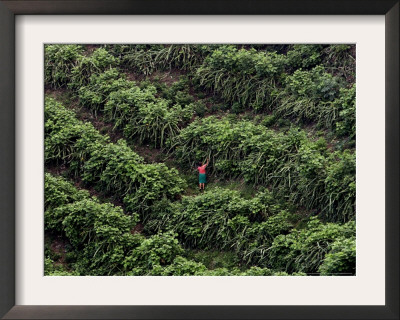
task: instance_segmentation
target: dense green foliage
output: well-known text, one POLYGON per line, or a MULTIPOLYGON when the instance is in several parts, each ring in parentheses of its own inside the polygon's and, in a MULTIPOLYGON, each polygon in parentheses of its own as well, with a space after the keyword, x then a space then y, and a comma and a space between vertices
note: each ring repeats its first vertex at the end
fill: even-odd
POLYGON ((151 45, 150 47, 138 46, 132 47, 126 51, 121 53, 121 60, 127 67, 132 68, 137 72, 147 75, 152 73, 157 70, 164 70, 174 68, 185 70, 191 70, 201 64, 206 54, 212 50, 210 46, 204 45, 190 45, 184 44, 182 45, 172 45, 168 46, 156 45, 151 45))
POLYGON ((84 85, 86 85, 91 75, 97 73, 101 72, 118 65, 119 61, 116 59, 103 48, 99 48, 94 51, 90 56, 79 56, 76 63, 75 67, 72 69, 68 85, 70 88, 77 89, 84 85))
POLYGON ((65 266, 54 267, 51 254, 50 250, 46 250, 45 270, 47 275, 204 275, 274 275, 273 270, 254 267, 242 272, 238 269, 229 271, 223 268, 209 270, 201 263, 182 257, 184 251, 177 238, 178 234, 171 231, 156 234, 148 238, 130 231, 138 221, 138 214, 125 215, 122 209, 109 203, 101 203, 96 197, 90 197, 88 193, 77 189, 69 182, 63 178, 53 176, 47 173, 45 177, 46 193, 46 199, 58 199, 51 201, 51 205, 46 205, 45 214, 45 229, 50 232, 63 233, 73 249, 69 258, 69 266, 74 268, 73 272, 66 270, 65 266))
MULTIPOLYGON (((44 192, 44 207, 45 211, 49 210, 74 202, 83 200, 89 198, 89 192, 85 190, 80 190, 74 187, 72 184, 61 178, 53 176, 51 174, 45 173, 44 192)), ((50 220, 48 223, 52 223, 50 220)))
POLYGON ((275 85, 284 69, 285 63, 285 56, 271 52, 259 52, 253 49, 252 50, 238 49, 233 46, 224 46, 212 52, 204 61, 203 65, 196 70, 195 79, 202 86, 208 89, 218 92, 227 102, 232 103, 237 102, 242 105, 247 105, 255 109, 259 109, 266 105, 271 103, 273 98, 275 85))
POLYGON ((81 104, 89 108, 95 112, 102 110, 107 100, 109 94, 112 92, 123 89, 128 89, 135 86, 135 82, 127 81, 124 76, 125 75, 120 74, 118 70, 113 68, 101 73, 96 73, 92 74, 89 78, 88 84, 85 86, 81 86, 78 90, 79 100, 81 104))
POLYGON ((348 150, 332 152, 328 149, 324 140, 311 141, 304 131, 293 129, 283 134, 248 121, 233 122, 226 119, 220 120, 212 116, 195 121, 181 131, 179 136, 171 142, 171 151, 181 164, 191 167, 200 159, 209 158, 215 173, 228 177, 244 177, 248 182, 270 186, 276 193, 286 197, 289 201, 310 209, 319 209, 329 220, 338 221, 347 221, 355 216, 355 154, 348 150))
POLYGON ((69 182, 62 178, 45 174, 46 198, 55 199, 63 199, 63 201, 53 201, 51 206, 46 206, 45 213, 45 229, 53 233, 64 234, 74 249, 75 254, 73 261, 77 264, 74 269, 80 274, 85 274, 89 273, 105 275, 115 273, 117 269, 121 267, 121 259, 118 255, 124 254, 125 246, 133 243, 134 238, 130 233, 130 229, 137 223, 138 217, 136 213, 130 216, 125 215, 121 208, 112 205, 108 203, 101 203, 95 198, 91 198, 86 192, 78 190, 69 182))
POLYGON ((45 163, 67 164, 74 175, 81 175, 85 182, 107 192, 112 193, 121 199, 130 211, 146 212, 153 201, 166 197, 172 199, 184 189, 185 183, 177 174, 176 169, 170 169, 163 164, 144 164, 143 159, 129 148, 124 140, 120 140, 116 143, 109 143, 109 138, 101 135, 90 123, 83 123, 76 119, 73 112, 65 109, 62 105, 51 99, 46 99, 45 108, 45 163))
POLYGON ((176 136, 182 126, 193 116, 194 110, 194 105, 188 103, 182 107, 179 102, 185 103, 184 96, 180 99, 173 99, 177 101, 174 105, 172 99, 166 99, 157 97, 157 91, 155 87, 151 85, 141 88, 134 82, 129 80, 115 68, 112 68, 102 73, 93 73, 89 78, 88 83, 78 89, 79 102, 84 106, 88 108, 95 114, 102 112, 107 120, 114 123, 116 128, 122 129, 125 137, 130 140, 137 140, 141 143, 150 143, 156 147, 163 146, 167 138, 172 138, 176 136))
POLYGON ((54 87, 65 87, 70 80, 69 79, 72 70, 75 66, 78 58, 84 50, 83 46, 75 45, 51 45, 45 47, 45 82, 52 85, 54 87))
POLYGON ((348 274, 352 275, 356 274, 356 242, 355 237, 348 238, 339 238, 332 243, 330 252, 326 254, 325 258, 323 262, 318 269, 321 275, 334 275, 338 273, 348 274))
POLYGON ((290 273, 294 271, 300 272, 313 273, 318 272, 319 265, 324 274, 331 272, 343 272, 354 273, 355 257, 355 223, 351 222, 341 225, 329 223, 324 225, 317 218, 312 218, 304 229, 300 230, 295 230, 287 235, 280 235, 275 238, 269 250, 269 264, 281 270, 284 270, 290 273), (336 255, 337 250, 341 245, 345 245, 346 251, 341 251, 341 255, 336 255), (345 237, 348 242, 343 244, 345 237))
POLYGON ((45 275, 89 275, 262 276, 355 274, 355 119, 355 72, 354 45, 162 45, 147 45, 45 45, 45 84, 50 93, 58 92, 57 100, 47 97, 45 101, 45 166, 51 169, 57 167, 78 186, 90 189, 90 193, 65 179, 45 173, 45 275), (208 157, 210 161, 207 171, 207 192, 200 193, 192 188, 196 183, 193 169, 208 157), (252 192, 237 192, 239 184, 252 192), (147 153, 155 151, 147 164, 147 153), (54 248, 61 243, 64 252, 54 248), (222 184, 228 179, 233 187, 222 184))
MULTIPOLYGON (((101 104, 110 92, 131 85, 120 75, 109 83, 108 74, 98 75, 102 72, 119 65, 123 68, 147 75, 159 70, 184 70, 201 90, 205 89, 218 94, 235 110, 253 109, 258 110, 270 110, 278 116, 288 118, 300 123, 316 122, 319 126, 335 131, 337 122, 346 121, 348 117, 353 118, 354 110, 354 95, 349 101, 347 92, 340 89, 350 89, 354 83, 355 71, 354 58, 351 53, 351 45, 311 45, 253 46, 249 49, 242 46, 232 45, 108 45, 103 48, 98 48, 89 56, 82 55, 82 47, 74 45, 67 46, 51 45, 46 47, 46 82, 54 87, 66 85, 80 91, 80 96, 83 101, 89 99, 89 104, 101 104), (83 88, 88 82, 92 82, 87 88, 83 88), (97 90, 91 90, 97 84, 97 90), (102 85, 108 87, 101 90, 102 85)), ((355 134, 353 124, 339 125, 337 129, 338 134, 349 136, 353 139, 355 134)))
POLYGON ((110 121, 114 122, 116 127, 122 128, 125 137, 128 139, 137 139, 142 143, 146 142, 151 143, 156 147, 160 146, 163 147, 167 138, 173 138, 178 134, 180 127, 190 119, 193 114, 193 110, 190 105, 183 108, 177 104, 171 106, 169 100, 155 97, 156 91, 152 85, 143 89, 136 87, 112 92, 109 96, 104 109, 106 118, 110 121))
POLYGON ((164 203, 162 207, 154 212, 146 223, 148 232, 171 230, 177 233, 181 242, 185 247, 212 250, 210 249, 234 250, 243 263, 261 265, 265 264, 265 258, 258 249, 260 246, 268 248, 275 236, 286 233, 291 229, 292 225, 289 221, 292 215, 278 204, 267 190, 259 193, 253 198, 248 200, 243 198, 236 192, 229 190, 216 188, 196 197, 184 197, 181 202, 168 206, 164 203))
MULTIPOLYGON (((270 193, 263 191, 251 200, 241 199, 237 193, 232 193, 222 189, 210 191, 199 197, 187 197, 180 203, 172 204, 174 214, 161 217, 156 215, 152 216, 153 223, 159 219, 167 219, 163 229, 148 238, 130 232, 140 219, 137 214, 125 215, 122 209, 109 203, 102 203, 96 198, 90 197, 87 192, 76 189, 71 183, 62 178, 45 174, 46 198, 53 199, 52 205, 46 205, 45 218, 45 226, 47 231, 64 234, 73 249, 73 255, 69 259, 76 275, 108 275, 112 274, 141 275, 284 275, 272 270, 286 270, 286 274, 301 275, 307 272, 315 272, 319 265, 324 274, 335 272, 352 272, 355 249, 354 241, 355 223, 340 226, 335 224, 323 224, 314 218, 309 221, 307 229, 295 230, 289 220, 294 217, 274 201, 270 193), (214 243, 212 249, 227 249, 232 248, 246 265, 259 265, 244 271, 219 268, 210 271, 201 263, 182 257, 184 251, 179 241, 186 247, 207 248, 210 243, 214 243), (344 246, 346 250, 339 250, 344 246)), ((49 264, 48 274, 57 275, 49 264)))
POLYGON ((259 192, 254 198, 247 200, 240 197, 237 193, 221 189, 214 189, 196 197, 184 197, 182 202, 173 204, 168 207, 166 203, 152 214, 146 223, 148 232, 173 231, 177 233, 180 241, 186 248, 232 250, 236 253, 241 262, 248 266, 255 265, 274 270, 284 270, 291 274, 295 272, 317 272, 318 267, 324 262, 322 270, 326 273, 330 270, 340 270, 351 273, 355 251, 350 249, 344 258, 340 256, 343 252, 338 249, 337 241, 351 237, 355 241, 355 224, 351 222, 345 225, 331 224, 323 224, 314 217, 307 223, 306 228, 298 230, 293 229, 293 221, 296 221, 297 216, 284 209, 274 199, 268 191, 259 192), (324 261, 325 254, 330 253, 332 248, 336 248, 329 256, 329 260, 324 261), (342 258, 341 262, 331 260, 342 258), (339 255, 334 252, 340 251, 339 255))
POLYGON ((53 202, 54 207, 47 207, 45 213, 45 229, 52 232, 63 232, 74 249, 75 255, 72 265, 78 275, 113 275, 134 272, 140 275, 147 272, 148 267, 154 262, 163 260, 165 265, 171 263, 175 256, 182 251, 173 234, 156 235, 148 239, 140 235, 131 233, 131 229, 138 223, 138 214, 125 215, 122 209, 109 203, 101 203, 95 198, 91 198, 85 193, 74 188, 72 184, 62 178, 46 174, 45 179, 46 186, 52 186, 46 189, 46 197, 56 199, 61 197, 70 201, 59 201, 53 202), (176 246, 169 246, 172 242, 176 246), (77 200, 82 196, 83 200, 77 200))

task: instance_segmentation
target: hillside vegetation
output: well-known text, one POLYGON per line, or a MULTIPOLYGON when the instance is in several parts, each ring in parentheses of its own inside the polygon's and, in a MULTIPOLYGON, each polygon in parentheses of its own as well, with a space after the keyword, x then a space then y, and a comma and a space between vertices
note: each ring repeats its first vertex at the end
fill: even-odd
POLYGON ((355 207, 356 184, 355 85, 355 45, 192 45, 45 45, 45 60, 45 275, 101 275, 254 276, 355 275, 356 240, 355 207), (206 190, 198 191, 197 163, 209 159, 206 190))

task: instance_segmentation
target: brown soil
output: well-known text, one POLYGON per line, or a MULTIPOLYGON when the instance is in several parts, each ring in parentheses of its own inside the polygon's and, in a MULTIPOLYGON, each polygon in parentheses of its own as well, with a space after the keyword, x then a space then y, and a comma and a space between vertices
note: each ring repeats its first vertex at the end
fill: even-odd
POLYGON ((59 166, 54 165, 46 164, 45 169, 45 171, 51 173, 53 175, 63 175, 66 171, 67 173, 68 168, 64 165, 63 164, 59 166))
POLYGON ((172 70, 164 72, 158 71, 155 72, 148 77, 149 82, 150 81, 155 81, 153 80, 158 79, 163 83, 164 83, 169 86, 170 86, 175 82, 179 81, 180 75, 181 77, 184 73, 183 71, 176 69, 172 69, 172 70))
MULTIPOLYGON (((67 251, 66 249, 67 243, 61 236, 57 236, 56 238, 51 240, 50 250, 55 253, 60 257, 58 260, 54 261, 54 265, 57 266, 62 266, 69 271, 70 271, 70 269, 66 261, 66 255, 67 251)), ((49 236, 45 234, 45 240, 49 241, 49 236)))
POLYGON ((127 79, 133 81, 138 82, 145 81, 149 81, 151 82, 157 80, 169 86, 170 86, 175 82, 179 81, 180 76, 184 74, 183 71, 177 69, 173 69, 169 71, 156 71, 149 75, 140 74, 129 70, 125 70, 125 72, 124 72, 127 77, 127 79))
POLYGON ((148 145, 142 145, 138 143, 133 143, 135 144, 131 144, 133 150, 141 156, 143 157, 146 163, 158 163, 163 161, 163 157, 164 153, 162 149, 152 148, 148 145))
MULTIPOLYGON (((111 123, 107 123, 103 121, 101 116, 96 116, 98 117, 92 117, 92 119, 88 118, 85 119, 85 121, 90 121, 93 125, 101 134, 105 134, 109 136, 111 141, 115 144, 118 140, 123 139, 123 134, 119 130, 115 130, 113 125, 111 123)), ((91 114, 87 112, 86 115, 87 115, 91 114)))
POLYGON ((46 87, 45 90, 45 95, 48 96, 49 96, 57 100, 62 101, 66 99, 66 95, 68 92, 68 90, 63 88, 53 89, 55 88, 46 87))
POLYGON ((133 72, 128 71, 130 70, 125 70, 125 72, 124 72, 127 78, 127 80, 138 82, 146 80, 146 76, 142 74, 140 74, 133 72))
POLYGON ((143 224, 139 223, 135 226, 135 227, 131 229, 131 234, 142 233, 142 232, 144 228, 143 224))
POLYGON ((78 189, 83 190, 87 190, 89 193, 91 197, 96 197, 98 198, 103 196, 102 194, 97 191, 92 187, 85 186, 83 181, 80 177, 76 177, 72 179, 73 182, 75 187, 78 189))
POLYGON ((90 56, 93 52, 94 51, 100 47, 102 45, 93 45, 87 44, 86 46, 85 44, 86 51, 84 53, 85 56, 90 56))

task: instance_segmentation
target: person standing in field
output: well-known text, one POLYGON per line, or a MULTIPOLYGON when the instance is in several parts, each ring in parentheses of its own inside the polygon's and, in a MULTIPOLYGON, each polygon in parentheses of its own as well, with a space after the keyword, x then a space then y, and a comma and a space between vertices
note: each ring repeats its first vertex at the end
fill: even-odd
POLYGON ((209 163, 209 159, 206 160, 208 161, 204 164, 201 162, 199 162, 199 165, 197 169, 199 172, 199 188, 204 190, 206 181, 206 168, 209 163))

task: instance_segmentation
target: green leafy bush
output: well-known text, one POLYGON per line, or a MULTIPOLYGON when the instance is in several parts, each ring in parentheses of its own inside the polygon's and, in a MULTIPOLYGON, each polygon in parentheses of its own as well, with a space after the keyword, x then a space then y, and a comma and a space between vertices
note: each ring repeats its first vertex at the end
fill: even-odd
POLYGON ((339 98, 334 101, 332 107, 338 110, 339 115, 336 124, 336 133, 341 137, 347 136, 351 139, 355 139, 356 129, 356 106, 355 102, 356 92, 356 88, 354 84, 350 89, 341 88, 339 98))
POLYGON ((83 200, 57 209, 66 215, 62 223, 64 232, 71 243, 79 252, 78 261, 76 267, 78 271, 88 274, 103 275, 115 274, 122 271, 124 259, 126 255, 134 246, 139 244, 141 239, 131 235, 130 231, 138 221, 137 213, 131 216, 124 215, 122 209, 114 206, 108 203, 101 204, 91 200, 83 200))
POLYGON ((160 100, 155 103, 150 103, 139 108, 135 114, 135 118, 124 127, 124 136, 129 139, 137 137, 140 143, 146 142, 151 143, 156 147, 164 147, 166 139, 173 138, 178 134, 183 123, 187 122, 193 113, 192 110, 184 109, 180 105, 175 105, 172 107, 168 107, 168 102, 165 100, 160 100))
POLYGON ((124 260, 124 267, 128 272, 129 275, 146 275, 150 273, 159 266, 165 266, 174 262, 175 258, 183 253, 183 250, 175 236, 177 235, 169 232, 170 233, 158 234, 147 239, 143 240, 139 246, 133 250, 131 254, 124 260))
MULTIPOLYGON (((351 238, 355 236, 355 222, 349 222, 342 225, 330 223, 326 224, 322 224, 316 217, 312 217, 305 228, 300 230, 293 230, 289 235, 280 235, 275 238, 269 252, 269 265, 275 269, 281 270, 285 270, 289 273, 296 272, 317 273, 320 266, 323 262, 328 253, 332 251, 334 242, 339 239, 346 238, 351 238)), ((328 268, 329 261, 323 269, 336 272, 340 270, 335 270, 332 262, 332 268, 328 268)), ((340 250, 338 246, 335 250, 340 250)), ((340 266, 339 262, 336 266, 340 266)))
POLYGON ((219 94, 230 104, 238 103, 242 106, 251 107, 258 110, 270 105, 274 98, 274 92, 276 84, 279 80, 280 75, 284 70, 286 62, 285 56, 277 54, 274 52, 259 52, 254 49, 247 50, 243 49, 238 50, 235 46, 226 45, 218 48, 205 58, 203 63, 196 71, 194 79, 203 87, 219 94))
POLYGON ((171 105, 176 104, 183 106, 189 105, 194 102, 194 98, 189 92, 189 81, 188 77, 181 76, 178 81, 174 82, 170 85, 160 81, 160 82, 155 81, 151 82, 156 86, 158 91, 160 92, 160 96, 165 99, 171 101, 171 105))
POLYGON ((57 177, 52 175, 48 173, 45 173, 44 192, 44 207, 45 211, 51 209, 73 202, 78 201, 85 199, 89 197, 89 192, 85 190, 80 190, 75 187, 72 183, 61 177, 57 177))
POLYGON ((309 71, 305 71, 300 69, 296 70, 292 75, 286 77, 284 83, 284 88, 279 93, 276 107, 274 109, 274 113, 282 117, 287 117, 293 119, 298 122, 302 122, 306 123, 312 121, 325 125, 329 128, 333 126, 336 117, 331 117, 327 124, 326 114, 321 110, 325 110, 332 101, 339 96, 339 91, 341 84, 340 79, 326 72, 323 66, 319 65, 309 71))
POLYGON ((99 74, 96 73, 92 74, 87 85, 79 88, 78 92, 79 98, 79 102, 84 106, 90 109, 95 112, 103 110, 103 107, 106 102, 108 98, 110 93, 117 91, 121 89, 128 89, 131 87, 135 86, 135 82, 127 81, 124 74, 120 74, 117 69, 113 68, 99 74))
POLYGON ((190 276, 202 274, 208 269, 201 263, 186 259, 186 258, 179 256, 177 256, 174 260, 172 264, 164 268, 164 269, 161 274, 161 275, 166 276, 171 276, 169 275, 178 276, 190 276))
POLYGON ((151 103, 155 103, 157 100, 155 96, 156 92, 156 88, 153 86, 148 86, 144 89, 140 89, 140 88, 136 86, 128 89, 121 89, 117 91, 111 92, 105 105, 104 110, 106 118, 110 121, 112 121, 115 123, 115 127, 124 128, 126 124, 133 122, 136 117, 136 112, 141 108, 145 107, 151 103))
POLYGON ((355 80, 356 66, 355 45, 340 44, 333 44, 335 45, 330 45, 323 49, 322 54, 323 59, 323 63, 327 69, 329 67, 330 72, 345 79, 349 84, 354 84, 355 80))
POLYGON ((54 88, 65 87, 70 81, 70 74, 72 70, 75 66, 77 60, 81 57, 84 50, 83 46, 79 45, 45 45, 45 83, 52 86, 54 88))
POLYGON ((204 116, 207 110, 207 108, 204 102, 200 100, 197 101, 193 103, 193 108, 197 116, 201 117, 205 117, 204 116))
POLYGON ((333 242, 331 246, 331 251, 325 255, 325 258, 323 262, 320 266, 318 270, 322 275, 335 275, 339 274, 356 275, 356 242, 355 237, 351 238, 340 238, 333 242))
POLYGON ((45 98, 45 163, 66 164, 71 165, 73 172, 78 173, 81 169, 82 163, 88 159, 93 151, 105 145, 109 142, 109 138, 102 135, 97 131, 91 123, 83 123, 76 119, 74 112, 66 109, 61 104, 50 98, 45 98))
POLYGON ((269 257, 268 252, 275 238, 279 235, 286 235, 293 226, 291 222, 292 214, 285 210, 283 210, 273 216, 269 217, 266 221, 252 224, 247 226, 243 231, 235 240, 234 247, 240 258, 246 263, 250 265, 253 264, 264 267, 269 266, 269 257))
MULTIPOLYGON (((71 245, 72 251, 68 252, 65 259, 73 266, 77 275, 102 275, 117 274, 122 272, 124 259, 144 238, 139 235, 132 235, 131 230, 138 222, 138 215, 134 213, 130 215, 125 215, 122 209, 109 203, 101 203, 95 198, 89 197, 86 191, 78 190, 69 182, 62 178, 46 174, 45 193, 50 200, 55 199, 59 201, 53 201, 51 207, 47 207, 45 214, 45 229, 59 236, 65 237, 71 245), (60 195, 68 193, 72 198, 64 198, 59 202, 60 195)), ((48 259, 45 262, 45 275, 55 275, 53 271, 64 271, 64 269, 54 268, 54 263, 48 259)))
POLYGON ((89 56, 78 56, 75 67, 71 69, 70 77, 70 81, 67 86, 72 89, 77 90, 81 87, 87 85, 89 81, 91 76, 96 73, 100 73, 117 66, 119 62, 115 57, 108 53, 106 49, 102 48, 98 48, 89 56))
POLYGON ((81 275, 78 272, 74 271, 66 270, 65 266, 64 266, 60 264, 56 264, 51 258, 47 257, 45 257, 44 264, 44 275, 47 276, 77 276, 81 275))
POLYGON ((193 168, 197 162, 210 157, 210 163, 209 167, 210 173, 218 172, 222 174, 230 170, 229 174, 233 175, 237 174, 237 160, 244 156, 243 151, 241 147, 244 141, 253 135, 261 134, 266 128, 255 126, 249 122, 242 121, 234 125, 228 120, 224 118, 220 120, 213 116, 193 121, 190 125, 183 129, 177 137, 170 144, 174 155, 181 165, 187 168, 193 168), (224 161, 219 163, 216 161, 224 161))
POLYGON ((354 218, 356 191, 356 154, 348 150, 341 152, 335 152, 333 155, 333 159, 327 168, 326 167, 327 175, 325 181, 326 199, 326 203, 329 203, 324 214, 334 221, 347 221, 354 218))
POLYGON ((301 44, 297 44, 292 46, 292 48, 286 53, 287 61, 287 68, 290 72, 290 70, 295 70, 299 68, 303 68, 305 69, 316 66, 317 64, 321 63, 322 57, 322 51, 323 45, 301 44))
MULTIPOLYGON (((187 122, 193 115, 193 109, 190 105, 183 108, 179 105, 170 106, 170 101, 156 97, 156 88, 153 86, 147 86, 142 89, 132 84, 130 85, 126 84, 126 89, 122 85, 118 85, 122 88, 110 92, 106 91, 107 97, 103 99, 105 116, 107 120, 113 122, 115 126, 123 130, 124 136, 128 139, 132 140, 137 139, 141 143, 150 143, 155 147, 163 147, 167 138, 176 136, 179 131, 181 126, 187 122)), ((98 98, 102 95, 94 95, 98 98)), ((118 80, 118 83, 123 82, 118 80)))

